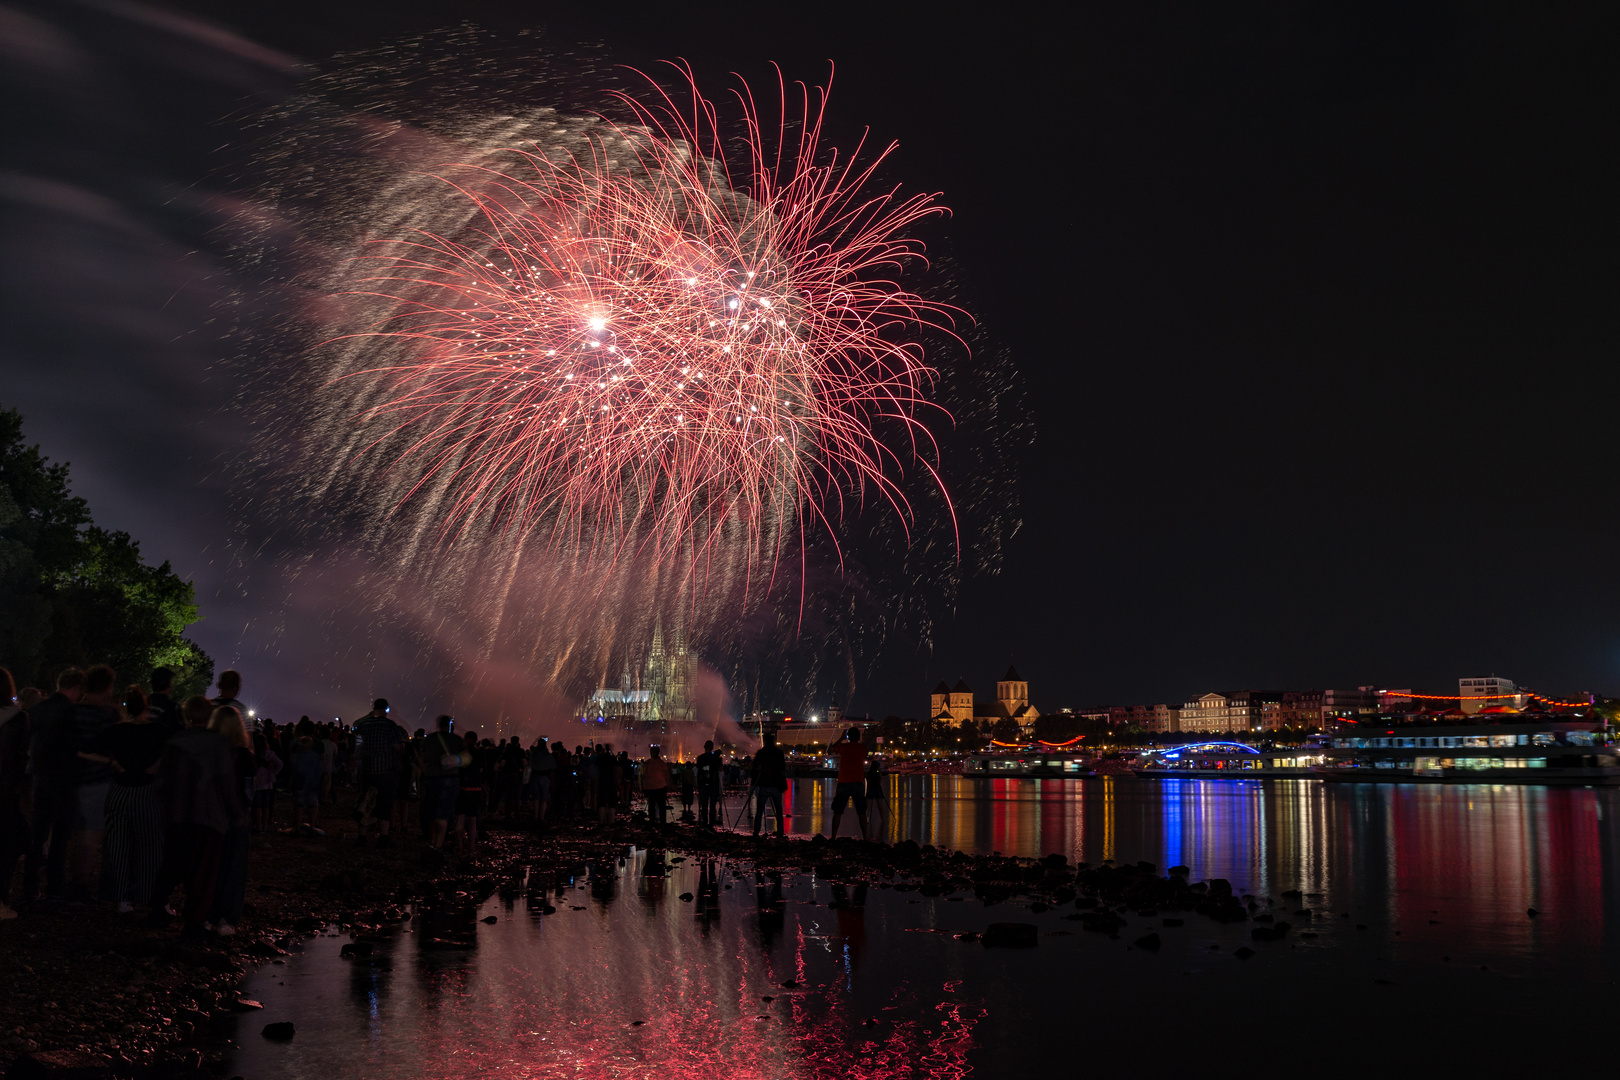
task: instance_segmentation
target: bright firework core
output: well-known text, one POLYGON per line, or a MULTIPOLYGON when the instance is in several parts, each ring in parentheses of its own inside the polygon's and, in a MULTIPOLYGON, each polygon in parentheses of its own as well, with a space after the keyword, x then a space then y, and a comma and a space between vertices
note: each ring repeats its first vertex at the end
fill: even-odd
POLYGON ((634 122, 601 125, 585 145, 522 146, 438 170, 446 199, 465 203, 472 223, 452 235, 429 231, 376 239, 360 293, 380 305, 369 328, 345 338, 387 338, 386 361, 352 369, 345 378, 370 381, 361 414, 373 453, 387 453, 400 505, 431 494, 441 537, 467 537, 475 525, 615 559, 633 552, 663 564, 708 562, 723 550, 751 565, 770 565, 791 529, 834 516, 846 497, 875 493, 907 513, 896 479, 911 462, 933 472, 927 393, 934 383, 917 335, 950 320, 948 310, 902 289, 895 278, 922 247, 902 233, 924 216, 944 211, 929 197, 865 191, 889 148, 861 166, 819 145, 826 92, 805 90, 798 113, 766 128, 746 89, 738 95, 742 139, 722 137, 719 114, 684 70, 680 102, 658 89, 652 105, 621 96, 634 122))

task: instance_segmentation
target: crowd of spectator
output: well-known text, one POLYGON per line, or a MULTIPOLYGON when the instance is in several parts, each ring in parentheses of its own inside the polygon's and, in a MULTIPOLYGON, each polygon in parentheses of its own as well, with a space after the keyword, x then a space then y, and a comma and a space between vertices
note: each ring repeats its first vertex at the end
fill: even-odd
POLYGON ((642 799, 651 824, 665 826, 677 798, 682 821, 720 827, 723 787, 748 783, 757 794, 753 832, 772 806, 778 833, 785 829, 782 796, 787 784, 783 755, 771 738, 752 759, 724 759, 711 740, 691 762, 669 761, 655 745, 643 760, 603 742, 566 747, 560 739, 481 738, 442 714, 432 729, 409 733, 392 719, 386 698, 354 723, 259 719, 241 701, 242 677, 230 669, 218 676, 216 696, 173 700, 174 673, 159 667, 146 682, 119 690, 111 667, 62 670, 52 693, 16 687, 9 672, 0 668, 0 919, 14 918, 34 905, 102 901, 161 925, 180 918, 186 935, 233 935, 242 915, 253 836, 327 837, 340 797, 352 820, 354 843, 389 850, 402 838, 415 839, 427 860, 475 856, 487 816, 540 829, 557 822, 611 823, 642 799), (291 813, 276 817, 280 799, 291 800, 291 813))

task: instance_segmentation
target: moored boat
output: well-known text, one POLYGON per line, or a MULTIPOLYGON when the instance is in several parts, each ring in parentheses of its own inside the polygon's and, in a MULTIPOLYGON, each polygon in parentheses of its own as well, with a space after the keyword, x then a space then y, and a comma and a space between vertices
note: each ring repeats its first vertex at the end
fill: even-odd
POLYGON ((963 777, 1030 778, 1084 778, 1093 776, 1091 755, 1072 751, 1043 749, 1003 748, 971 754, 964 760, 961 771, 963 777))
POLYGON ((1326 761, 1324 749, 1317 745, 1272 749, 1264 749, 1240 742, 1214 741, 1153 749, 1142 753, 1130 771, 1145 778, 1259 779, 1269 777, 1316 778, 1315 767, 1326 761))
POLYGON ((1620 750, 1610 744, 1597 721, 1548 718, 1470 725, 1393 725, 1386 727, 1361 726, 1359 730, 1334 735, 1325 763, 1316 770, 1323 780, 1343 782, 1431 782, 1557 785, 1620 785, 1620 750))

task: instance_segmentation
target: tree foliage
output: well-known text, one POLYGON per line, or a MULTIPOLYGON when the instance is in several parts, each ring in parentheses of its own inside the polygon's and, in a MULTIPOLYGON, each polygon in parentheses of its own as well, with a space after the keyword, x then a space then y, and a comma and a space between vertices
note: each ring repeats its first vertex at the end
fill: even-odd
POLYGON ((156 665, 176 670, 178 691, 189 694, 203 690, 212 682, 213 660, 184 635, 185 628, 200 619, 192 584, 176 577, 167 561, 155 568, 147 565, 130 535, 94 526, 86 501, 70 493, 68 465, 48 462, 38 447, 24 445, 20 413, 0 408, 0 613, 0 665, 10 669, 21 685, 52 686, 56 672, 66 665, 110 664, 128 681, 144 680, 156 665))

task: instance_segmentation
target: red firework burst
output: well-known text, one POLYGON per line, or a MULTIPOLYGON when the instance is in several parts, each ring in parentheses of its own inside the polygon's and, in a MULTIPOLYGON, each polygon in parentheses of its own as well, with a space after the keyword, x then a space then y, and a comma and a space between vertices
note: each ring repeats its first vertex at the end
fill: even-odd
POLYGON ((398 455, 391 469, 411 469, 401 502, 433 489, 438 518, 452 534, 478 521, 618 555, 628 546, 697 559, 736 543, 753 559, 773 559, 791 525, 835 516, 846 498, 874 490, 909 516, 897 479, 912 461, 933 474, 934 445, 924 421, 934 378, 917 337, 928 327, 949 331, 951 311, 903 289, 896 279, 923 246, 903 233, 921 218, 944 211, 931 196, 866 191, 893 144, 863 163, 821 146, 826 89, 802 86, 801 108, 790 118, 784 86, 777 123, 765 124, 746 86, 738 93, 742 153, 726 154, 720 114, 699 92, 689 68, 679 100, 656 86, 651 105, 622 95, 633 120, 607 126, 585 155, 536 146, 505 151, 498 163, 443 167, 449 197, 466 201, 474 225, 455 236, 426 232, 387 241, 365 294, 389 303, 389 315, 365 333, 405 344, 404 359, 356 373, 377 382, 365 420, 385 425, 374 446, 398 455))

